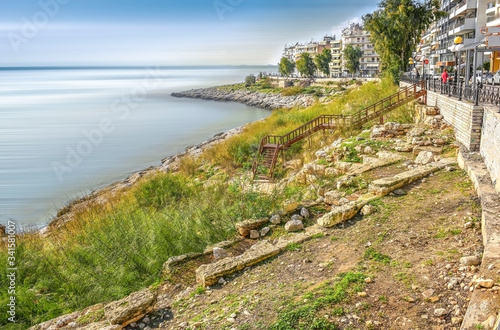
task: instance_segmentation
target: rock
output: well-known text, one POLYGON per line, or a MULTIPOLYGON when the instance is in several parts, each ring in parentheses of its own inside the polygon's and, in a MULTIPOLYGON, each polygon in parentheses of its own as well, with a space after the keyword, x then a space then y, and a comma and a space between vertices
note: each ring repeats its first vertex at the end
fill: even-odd
POLYGON ((434 116, 438 114, 438 110, 436 108, 432 107, 426 107, 426 113, 427 115, 434 116))
POLYGON ((360 297, 366 297, 367 295, 367 293, 365 292, 359 292, 356 294, 360 297))
POLYGON ((424 291, 423 290, 422 295, 424 299, 428 299, 434 294, 434 290, 433 289, 429 289, 424 291))
POLYGON ((462 323, 463 319, 462 317, 452 317, 451 320, 452 324, 456 324, 457 325, 462 323))
POLYGON ((262 227, 260 234, 262 237, 266 236, 269 232, 270 231, 270 227, 264 227, 263 229, 262 227))
POLYGON ((348 204, 340 206, 332 207, 331 211, 325 214, 317 220, 318 224, 324 227, 331 227, 343 221, 350 219, 356 215, 359 210, 363 205, 355 204, 348 204))
POLYGON ((460 264, 468 266, 476 266, 481 264, 481 259, 476 256, 468 256, 460 258, 460 264))
POLYGON ((445 316, 447 313, 446 309, 442 308, 438 308, 434 310, 434 315, 440 317, 445 316))
POLYGON ((393 191, 394 194, 398 196, 403 196, 407 194, 404 190, 400 189, 397 189, 393 191))
POLYGON ((268 222, 268 220, 267 219, 263 219, 255 220, 250 219, 235 224, 237 230, 240 235, 244 237, 248 237, 250 235, 250 231, 254 229, 256 229, 262 226, 268 222))
POLYGON ((350 200, 344 197, 345 198, 341 198, 338 202, 338 205, 344 205, 349 203, 350 201, 350 200))
POLYGON ((217 247, 214 247, 213 250, 213 254, 214 260, 219 260, 225 258, 229 256, 227 251, 225 249, 217 247))
POLYGON ((429 302, 434 303, 438 302, 440 299, 440 297, 438 296, 432 296, 429 298, 429 302))
POLYGON ((294 201, 284 201, 282 205, 284 212, 287 213, 295 212, 299 205, 299 203, 294 201))
POLYGON ((246 267, 251 266, 269 258, 279 253, 280 249, 267 241, 263 240, 254 245, 239 256, 234 258, 226 258, 210 264, 204 264, 197 268, 196 273, 196 279, 198 284, 206 287, 217 283, 218 279, 243 269, 246 267))
POLYGON ((494 281, 491 279, 481 279, 477 281, 477 285, 484 288, 492 288, 494 285, 494 281))
POLYGON ((345 196, 345 193, 337 191, 338 190, 332 190, 334 191, 330 191, 326 192, 324 196, 326 205, 327 204, 334 205, 339 205, 339 199, 345 196))
POLYGON ((287 230, 289 232, 298 231, 304 229, 304 226, 302 221, 300 220, 289 220, 285 225, 285 230, 287 230))
POLYGON ((363 207, 360 212, 362 215, 367 216, 374 213, 376 210, 377 209, 373 206, 368 204, 364 206, 363 207))
POLYGON ((261 236, 260 235, 259 231, 255 230, 250 230, 250 239, 257 239, 261 236))
POLYGON ((305 218, 306 218, 306 219, 310 217, 310 214, 308 210, 304 207, 303 207, 300 212, 300 215, 305 218))
POLYGON ((303 221, 304 218, 300 215, 296 214, 294 214, 293 216, 292 214, 291 220, 298 220, 303 221))
POLYGON ((276 215, 271 216, 270 220, 269 220, 271 223, 276 225, 281 223, 281 218, 279 214, 274 214, 276 215))
POLYGON ((366 154, 370 154, 374 153, 374 150, 369 146, 368 146, 364 148, 363 153, 366 154))
POLYGON ((109 304, 104 307, 104 313, 106 318, 112 325, 119 324, 124 326, 141 318, 151 310, 152 306, 156 300, 157 295, 146 288, 140 291, 133 293, 127 297, 109 304))
POLYGON ((425 165, 430 163, 434 161, 434 155, 432 152, 428 151, 421 151, 418 155, 416 159, 415 158, 415 163, 418 164, 425 165))
POLYGON ((369 277, 368 277, 364 279, 364 282, 367 283, 371 283, 374 281, 369 277))

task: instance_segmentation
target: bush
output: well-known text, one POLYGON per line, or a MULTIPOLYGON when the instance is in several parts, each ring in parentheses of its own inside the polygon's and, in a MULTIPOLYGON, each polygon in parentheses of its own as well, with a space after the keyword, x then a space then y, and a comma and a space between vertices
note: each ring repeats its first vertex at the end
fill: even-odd
POLYGON ((281 96, 291 96, 295 95, 300 94, 302 93, 304 89, 302 87, 298 86, 290 86, 292 87, 288 87, 284 88, 281 94, 283 95, 281 96))
POLYGON ((255 84, 256 82, 256 78, 253 74, 249 74, 251 75, 246 76, 245 81, 246 86, 248 87, 255 84))

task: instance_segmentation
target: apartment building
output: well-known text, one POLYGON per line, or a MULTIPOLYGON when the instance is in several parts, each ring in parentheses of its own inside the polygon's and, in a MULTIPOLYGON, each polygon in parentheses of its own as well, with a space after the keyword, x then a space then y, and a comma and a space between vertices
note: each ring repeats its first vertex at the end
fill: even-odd
POLYGON ((334 39, 331 43, 331 46, 332 60, 330 64, 330 69, 332 77, 340 77, 342 74, 343 69, 342 68, 342 43, 341 39, 337 40, 334 39))
MULTIPOLYGON (((306 44, 302 44, 298 42, 292 45, 285 45, 285 47, 282 56, 285 57, 292 62, 296 62, 300 57, 301 54, 305 52, 309 53, 313 57, 319 54, 325 49, 332 49, 333 44, 336 48, 332 50, 332 58, 334 50, 336 52, 339 47, 339 42, 341 41, 336 40, 336 36, 325 35, 321 41, 312 41, 306 44)), ((296 73, 298 76, 298 72, 296 69, 296 73)), ((335 53, 339 56, 340 54, 335 53)), ((333 58, 332 61, 333 64, 333 58)))
MULTIPOLYGON (((375 52, 374 47, 370 40, 370 33, 363 28, 363 26, 358 23, 352 23, 342 31, 342 49, 345 49, 346 46, 350 44, 354 47, 358 47, 364 52, 360 60, 360 73, 364 75, 373 76, 378 74, 380 69, 380 59, 377 53, 375 52)), ((342 65, 343 73, 347 74, 345 59, 342 59, 342 65)))
MULTIPOLYGON (((486 27, 500 26, 500 0, 496 0, 494 1, 488 1, 486 4, 485 14, 486 18, 486 27)), ((500 51, 492 51, 490 55, 490 71, 493 72, 500 70, 500 51)))
MULTIPOLYGON (((454 68, 456 64, 458 53, 453 51, 454 39, 458 36, 462 38, 464 50, 467 46, 481 41, 484 37, 481 33, 481 28, 485 26, 487 20, 486 16, 487 6, 493 8, 491 2, 488 4, 486 0, 442 0, 440 10, 447 12, 448 16, 433 23, 427 31, 423 33, 421 40, 414 55, 415 67, 422 74, 434 74, 441 73, 444 68, 454 68), (424 64, 425 59, 429 60, 429 64, 424 64)), ((461 63, 465 63, 466 52, 461 52, 461 63)))

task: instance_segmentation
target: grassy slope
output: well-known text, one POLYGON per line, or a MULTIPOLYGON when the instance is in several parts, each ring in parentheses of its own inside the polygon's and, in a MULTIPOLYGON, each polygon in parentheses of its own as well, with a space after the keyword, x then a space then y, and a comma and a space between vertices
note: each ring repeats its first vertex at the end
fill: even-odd
MULTIPOLYGON (((224 240, 234 235, 234 223, 244 219, 266 216, 276 209, 287 194, 262 195, 243 191, 243 182, 237 179, 245 169, 249 168, 260 139, 267 134, 281 135, 322 114, 339 114, 360 109, 394 92, 396 87, 383 83, 369 83, 349 91, 327 104, 316 104, 306 109, 276 110, 268 119, 248 125, 242 133, 210 149, 199 160, 183 159, 183 171, 173 174, 159 173, 146 178, 130 190, 108 198, 106 203, 97 203, 75 215, 75 219, 49 238, 43 239, 36 235, 26 235, 19 239, 16 256, 18 271, 16 294, 16 317, 19 323, 15 327, 35 324, 96 303, 114 300, 159 281, 162 264, 171 256, 202 250, 208 244, 224 240), (202 183, 209 179, 214 184, 207 186, 202 183)), ((6 273, 7 252, 2 250, 0 258, 0 268, 6 273)), ((0 294, 0 303, 5 307, 9 297, 3 290, 0 294)), ((7 314, 0 314, 0 325, 7 325, 7 314)), ((7 277, 1 277, 0 282, 1 287, 7 287, 7 277)), ((302 152, 298 147, 294 152, 302 152)))

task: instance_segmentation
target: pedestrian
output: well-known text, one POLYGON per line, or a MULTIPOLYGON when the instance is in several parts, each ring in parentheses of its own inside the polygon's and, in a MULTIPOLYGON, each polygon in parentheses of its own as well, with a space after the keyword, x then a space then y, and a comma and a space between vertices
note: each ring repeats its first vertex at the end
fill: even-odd
POLYGON ((447 69, 444 69, 442 74, 441 76, 443 85, 444 84, 447 82, 448 78, 448 74, 447 69))

